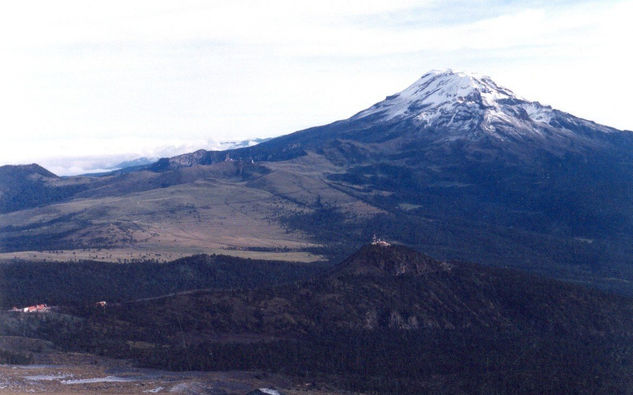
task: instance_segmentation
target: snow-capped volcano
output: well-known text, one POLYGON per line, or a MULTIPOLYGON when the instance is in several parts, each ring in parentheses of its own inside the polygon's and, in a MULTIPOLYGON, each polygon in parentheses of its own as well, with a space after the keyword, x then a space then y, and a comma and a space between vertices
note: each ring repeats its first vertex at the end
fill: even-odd
POLYGON ((474 105, 495 108, 499 106, 499 100, 517 99, 510 90, 497 86, 488 76, 478 76, 461 72, 454 72, 450 69, 445 71, 432 71, 426 74, 401 92, 388 97, 383 101, 357 114, 354 118, 362 118, 374 114, 381 114, 383 119, 391 119, 399 117, 413 117, 423 120, 429 120, 439 112, 447 111, 458 105, 474 105))
POLYGON ((526 100, 516 95, 509 89, 499 86, 490 77, 448 70, 443 71, 432 71, 424 75, 414 83, 399 93, 389 96, 384 100, 353 116, 351 120, 394 121, 409 120, 421 127, 439 128, 459 133, 480 131, 501 139, 512 136, 535 137, 550 134, 547 130, 556 129, 565 134, 564 124, 570 123, 574 126, 589 126, 593 129, 599 129, 603 132, 609 132, 614 130, 572 116, 536 102, 526 100))
MULTIPOLYGON (((448 70, 428 72, 405 89, 347 119, 282 136, 252 147, 229 151, 230 159, 241 159, 247 162, 286 160, 303 155, 310 151, 322 154, 337 164, 379 160, 410 155, 423 157, 462 160, 465 155, 482 160, 497 160, 504 157, 507 162, 530 163, 545 152, 559 158, 569 154, 586 154, 596 150, 621 149, 620 138, 633 138, 633 134, 591 122, 516 95, 510 90, 495 83, 490 77, 448 70)), ((214 163, 227 160, 227 152, 200 151, 195 153, 162 160, 160 169, 214 163)))

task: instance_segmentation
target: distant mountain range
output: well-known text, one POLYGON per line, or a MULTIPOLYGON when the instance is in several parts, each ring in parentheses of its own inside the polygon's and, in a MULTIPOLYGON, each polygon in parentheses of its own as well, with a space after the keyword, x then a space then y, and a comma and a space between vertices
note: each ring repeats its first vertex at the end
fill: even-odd
MULTIPOLYGON (((188 152, 199 147, 190 143, 183 143, 183 145, 169 146, 168 145, 153 149, 145 148, 151 151, 143 156, 132 154, 106 154, 87 156, 69 156, 49 157, 40 164, 52 171, 54 173, 61 176, 92 175, 102 175, 113 171, 134 168, 153 163, 162 156, 173 156, 188 152)), ((203 145, 206 149, 215 150, 222 150, 246 147, 251 146, 268 140, 271 138, 255 138, 246 140, 217 142, 213 140, 209 140, 203 145)))
POLYGON ((448 70, 427 73, 406 89, 345 120, 296 132, 248 147, 214 151, 202 150, 95 177, 56 178, 33 168, 3 167, 0 179, 0 248, 6 252, 25 250, 83 248, 203 249, 214 247, 233 249, 284 249, 341 257, 375 234, 423 249, 438 257, 466 259, 496 265, 513 266, 632 293, 633 265, 633 134, 591 122, 519 97, 487 78, 448 70))
MULTIPOLYGON (((153 158, 142 157, 125 161, 114 164, 108 169, 104 169, 109 171, 124 170, 132 170, 145 167, 156 162, 160 158, 153 158)), ((250 147, 272 139, 270 138, 255 138, 251 139, 238 141, 229 141, 217 143, 215 149, 220 151, 250 147)), ((105 174, 106 172, 100 172, 105 174)))

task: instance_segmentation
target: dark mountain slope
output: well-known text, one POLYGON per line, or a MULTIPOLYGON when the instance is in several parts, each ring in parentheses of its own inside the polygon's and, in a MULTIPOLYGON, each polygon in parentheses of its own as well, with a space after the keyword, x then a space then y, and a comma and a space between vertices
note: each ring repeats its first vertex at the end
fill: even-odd
MULTIPOLYGON (((71 348, 98 351, 111 355, 132 357, 143 364, 181 369, 266 369, 310 377, 324 376, 353 390, 392 393, 406 393, 431 391, 443 393, 502 392, 623 392, 631 382, 633 304, 632 300, 514 271, 461 263, 442 263, 405 247, 371 245, 365 247, 333 269, 310 280, 288 285, 258 289, 192 292, 86 310, 81 332, 72 336, 71 348), (144 343, 140 348, 133 346, 137 340, 144 343)), ((58 344, 64 344, 65 335, 57 333, 52 336, 58 344)))
POLYGON ((105 300, 110 303, 158 296, 195 289, 247 288, 264 287, 286 283, 307 278, 323 270, 324 263, 302 263, 249 259, 218 255, 197 255, 168 262, 144 261, 128 263, 121 263, 86 261, 76 262, 31 262, 25 261, 7 262, 0 265, 0 309, 7 310, 14 306, 25 306, 43 303, 50 305, 80 305, 87 302, 105 300))
POLYGON ((541 330, 584 334, 629 333, 633 328, 633 304, 627 299, 609 296, 583 288, 507 270, 493 269, 465 263, 442 263, 402 246, 384 246, 370 245, 363 248, 328 273, 308 282, 276 288, 225 292, 191 294, 113 308, 113 313, 118 312, 139 327, 164 327, 176 315, 188 316, 202 336, 243 333, 270 336, 305 335, 316 331, 376 329, 460 329, 482 327, 524 331, 541 330))
POLYGON ((0 167, 0 213, 13 211, 30 207, 47 204, 65 199, 82 189, 82 185, 72 184, 59 185, 61 179, 51 172, 36 164, 29 165, 18 165, 16 166, 8 165, 0 167))

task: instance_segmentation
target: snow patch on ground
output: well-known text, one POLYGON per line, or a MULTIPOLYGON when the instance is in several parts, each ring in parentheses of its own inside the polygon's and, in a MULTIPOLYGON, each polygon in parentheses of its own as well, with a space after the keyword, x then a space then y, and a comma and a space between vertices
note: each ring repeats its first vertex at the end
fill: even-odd
POLYGON ((72 375, 66 374, 59 374, 57 375, 39 375, 25 376, 24 379, 34 381, 48 381, 66 379, 64 378, 72 377, 72 375))
POLYGON ((126 382, 137 381, 137 379, 114 376, 106 376, 108 377, 96 378, 79 379, 67 380, 62 380, 61 383, 64 384, 82 384, 91 383, 114 382, 126 382))

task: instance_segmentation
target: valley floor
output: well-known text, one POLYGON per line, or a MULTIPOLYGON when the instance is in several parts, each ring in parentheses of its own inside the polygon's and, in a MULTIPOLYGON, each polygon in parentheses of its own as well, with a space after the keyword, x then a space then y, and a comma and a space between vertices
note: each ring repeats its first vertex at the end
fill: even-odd
POLYGON ((259 251, 236 248, 187 248, 157 249, 135 248, 93 249, 83 249, 40 251, 35 250, 11 252, 0 252, 0 263, 15 260, 45 262, 75 262, 82 261, 119 262, 148 261, 167 262, 198 254, 213 254, 255 259, 295 262, 310 262, 325 261, 325 257, 299 249, 295 250, 287 249, 272 249, 268 251, 259 251))
POLYGON ((338 391, 330 387, 324 388, 312 383, 304 383, 278 375, 249 371, 205 372, 173 372, 161 370, 133 368, 128 361, 103 358, 91 354, 73 353, 48 353, 34 355, 36 363, 29 365, 0 365, 0 393, 95 394, 191 393, 214 394, 245 394, 258 389, 273 389, 282 394, 298 394, 313 395, 326 394, 338 391))

